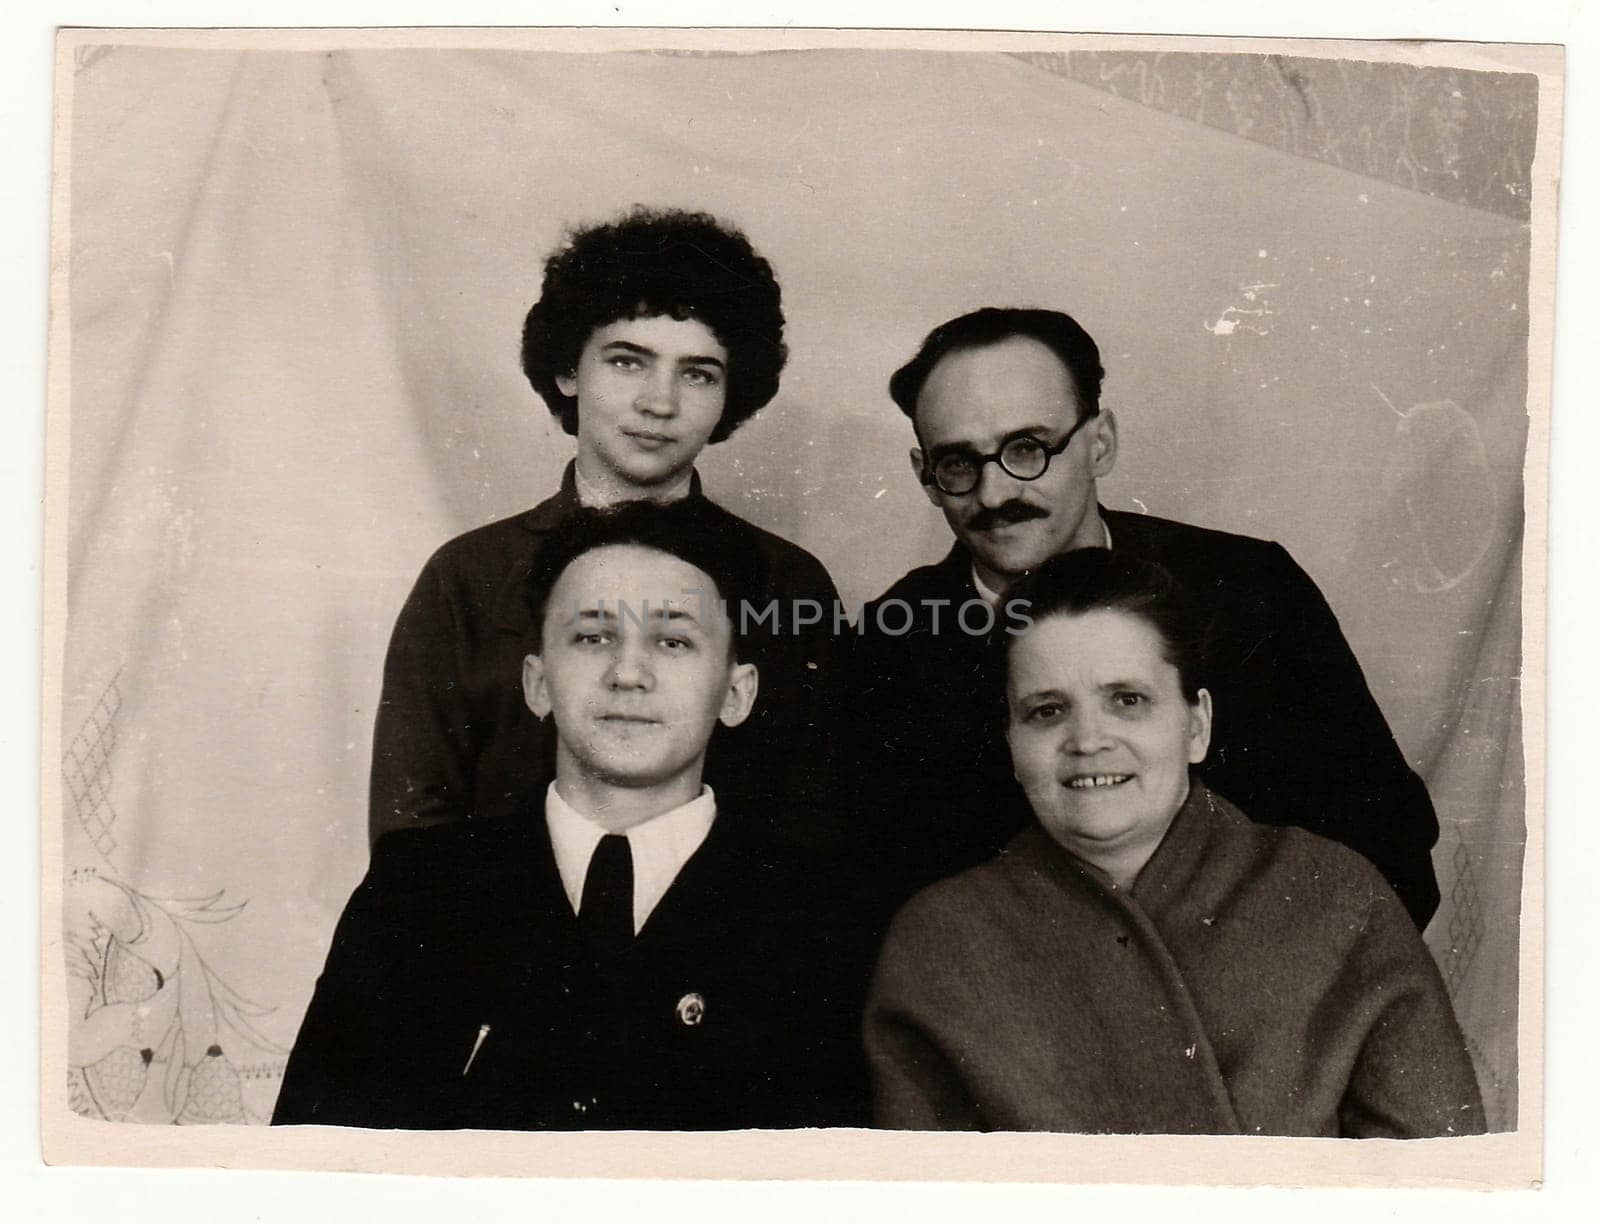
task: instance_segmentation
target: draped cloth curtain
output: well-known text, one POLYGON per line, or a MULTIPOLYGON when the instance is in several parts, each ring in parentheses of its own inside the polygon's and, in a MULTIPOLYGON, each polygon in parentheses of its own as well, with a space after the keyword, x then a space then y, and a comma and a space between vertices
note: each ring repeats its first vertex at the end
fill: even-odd
POLYGON ((986 303, 1069 309, 1100 342, 1123 448, 1105 503, 1282 541, 1328 595, 1406 754, 1428 782, 1444 828, 1435 856, 1445 900, 1427 935, 1469 1036, 1494 1126, 1515 1126, 1519 893, 1525 843, 1520 624, 1529 247, 1526 199, 1538 94, 1533 76, 1255 56, 1025 57, 979 52, 793 51, 752 54, 206 50, 106 45, 81 47, 71 71, 69 490, 61 718, 65 952, 70 1103, 80 1114, 142 1122, 264 1121, 339 911, 365 868, 365 780, 383 652, 399 604, 429 551, 457 532, 529 506, 552 491, 572 448, 518 371, 519 325, 566 224, 607 218, 633 202, 701 208, 742 225, 783 282, 791 358, 778 399, 699 466, 713 497, 820 556, 853 606, 948 547, 948 531, 910 477, 910 428, 886 398, 886 378, 935 322, 986 303))

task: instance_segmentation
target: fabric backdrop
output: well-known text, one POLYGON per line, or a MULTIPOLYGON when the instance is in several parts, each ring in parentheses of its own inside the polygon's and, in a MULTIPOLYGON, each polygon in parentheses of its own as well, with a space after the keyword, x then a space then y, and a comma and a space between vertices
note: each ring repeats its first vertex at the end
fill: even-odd
POLYGON ((1493 1126, 1515 1126, 1518 919, 1524 839, 1520 596, 1529 250, 1528 203, 1537 96, 1533 76, 1265 56, 822 51, 714 54, 446 51, 246 52, 89 47, 74 66, 70 222, 71 351, 68 618, 62 687, 66 950, 73 1108, 137 1121, 264 1121, 338 913, 366 866, 365 782, 382 657, 394 616, 426 555, 454 533, 527 507, 551 492, 573 448, 519 374, 519 325, 566 224, 607 218, 633 202, 702 208, 742 225, 782 278, 792 356, 777 400, 700 464, 713 497, 820 556, 852 606, 946 549, 949 534, 908 473, 909 426, 886 398, 885 380, 935 322, 986 303, 1067 308, 1101 343, 1123 456, 1102 491, 1107 504, 1279 540, 1326 592, 1403 747, 1439 806, 1442 906, 1428 933, 1471 1041, 1493 1126))

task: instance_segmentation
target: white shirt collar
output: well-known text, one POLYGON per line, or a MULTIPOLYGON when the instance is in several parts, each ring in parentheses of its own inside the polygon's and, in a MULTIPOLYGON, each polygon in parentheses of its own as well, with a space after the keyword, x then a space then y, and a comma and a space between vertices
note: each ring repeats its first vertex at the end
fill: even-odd
POLYGON ((992 607, 998 607, 1002 601, 1002 595, 989 587, 980 576, 975 563, 971 567, 971 579, 980 597, 992 607))
MULTIPOLYGON (((575 464, 573 470, 575 490, 579 504, 584 507, 602 507, 618 503, 619 499, 610 498, 592 482, 586 479, 575 464)), ((653 498, 663 504, 680 500, 690 493, 693 481, 693 468, 685 471, 675 483, 653 498)))
MULTIPOLYGON (((1002 594, 993 590, 982 580, 974 563, 971 567, 971 577, 974 585, 980 597, 992 607, 999 607, 1003 598, 1002 594)), ((1100 521, 1104 537, 1104 547, 1108 550, 1112 548, 1111 532, 1102 517, 1100 521)))
MULTIPOLYGON (((716 815, 715 796, 710 786, 703 786, 699 797, 626 831, 633 860, 634 882, 634 930, 637 935, 684 865, 708 836, 716 815)), ((554 782, 547 788, 545 814, 557 867, 574 914, 579 908, 590 859, 607 830, 568 804, 557 792, 554 782)))

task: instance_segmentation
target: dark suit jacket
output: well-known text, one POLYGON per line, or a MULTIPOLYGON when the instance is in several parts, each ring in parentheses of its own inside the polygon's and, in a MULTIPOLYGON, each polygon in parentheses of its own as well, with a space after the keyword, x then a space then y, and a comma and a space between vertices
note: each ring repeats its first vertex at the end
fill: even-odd
POLYGON ((791 848, 778 849, 722 813, 627 951, 607 966, 592 963, 558 874, 544 819, 476 820, 390 834, 378 841, 370 871, 347 905, 289 1062, 273 1123, 424 1129, 731 1129, 864 1124, 866 1093, 858 1030, 867 974, 832 886, 791 848))
MULTIPOLYGON (((471 531, 442 546, 426 564, 398 617, 389 646, 375 730, 370 787, 369 826, 374 841, 385 832, 469 816, 495 818, 536 806, 553 775, 554 737, 525 706, 521 684, 522 662, 532 647, 527 581, 542 542, 558 521, 578 505, 570 464, 558 493, 530 511, 471 531)), ((804 550, 719 508, 729 549, 752 555, 767 578, 756 599, 778 599, 784 619, 772 633, 771 622, 746 638, 760 671, 760 693, 751 718, 738 729, 717 728, 709 750, 707 778, 723 805, 783 829, 803 844, 824 844, 837 834, 824 824, 835 810, 833 718, 843 666, 830 628, 836 590, 824 567, 804 550), (796 599, 821 604, 821 624, 797 634, 789 617, 796 599)), ((690 496, 702 496, 697 476, 690 496)))
MULTIPOLYGON (((1148 516, 1102 510, 1115 549, 1162 563, 1196 595, 1214 628, 1213 663, 1208 680, 1216 708, 1212 743, 1201 773, 1207 785, 1259 821, 1298 826, 1349 846, 1378 867, 1421 929, 1436 910, 1439 898, 1430 853, 1439 829, 1426 789, 1401 754, 1334 617, 1314 583, 1279 545, 1148 516)), ((955 610, 977 596, 967 551, 958 544, 942 562, 910 572, 866 609, 853 661, 864 819, 878 819, 887 909, 932 880, 966 869, 993 855, 1032 818, 1015 780, 1003 736, 1003 681, 988 642, 955 629, 955 610), (916 614, 910 632, 898 636, 879 629, 879 608, 898 598, 916 614), (935 635, 928 601, 948 600, 935 635)), ((905 620, 898 608, 883 613, 891 632, 905 620)))

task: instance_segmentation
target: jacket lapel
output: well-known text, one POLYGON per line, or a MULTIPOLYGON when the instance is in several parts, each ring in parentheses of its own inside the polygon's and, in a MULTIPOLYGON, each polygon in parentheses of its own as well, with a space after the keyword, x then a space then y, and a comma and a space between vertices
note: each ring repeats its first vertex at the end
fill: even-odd
POLYGON ((745 894, 754 874, 759 874, 761 866, 754 856, 743 853, 733 818, 719 811, 705 840, 687 860, 646 921, 635 942, 635 949, 649 956, 652 948, 673 947, 689 940, 717 947, 721 933, 749 916, 737 896, 745 894))
POLYGON ((501 1008, 515 1009, 519 995, 529 987, 530 979, 587 965, 587 954, 578 923, 563 888, 543 814, 528 813, 485 849, 500 860, 482 875, 478 909, 483 918, 474 925, 472 939, 482 951, 467 947, 462 952, 478 966, 483 998, 501 1008))

